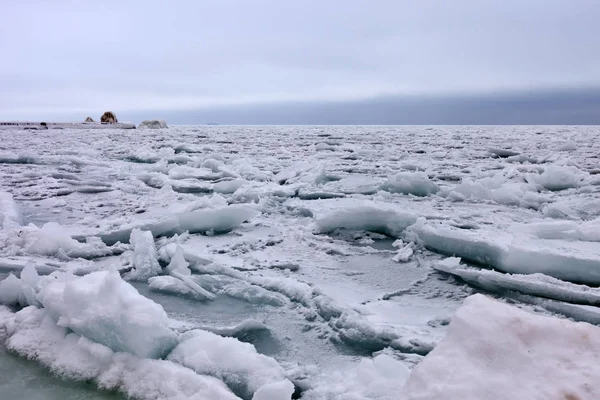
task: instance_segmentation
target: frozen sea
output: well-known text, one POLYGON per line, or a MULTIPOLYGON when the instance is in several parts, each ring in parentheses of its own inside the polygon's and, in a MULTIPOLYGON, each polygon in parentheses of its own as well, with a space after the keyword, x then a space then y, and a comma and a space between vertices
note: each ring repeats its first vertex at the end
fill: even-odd
POLYGON ((0 311, 0 382, 0 397, 25 399, 194 398, 290 399, 290 391, 304 399, 398 399, 408 376, 446 336, 453 315, 470 295, 481 293, 537 315, 600 325, 600 128, 592 126, 435 126, 431 127, 345 126, 177 126, 166 129, 112 130, 61 129, 40 131, 0 130, 0 280, 0 302, 9 307, 0 311), (162 378, 179 384, 156 384, 162 378), (165 360, 153 367, 149 359, 165 360))

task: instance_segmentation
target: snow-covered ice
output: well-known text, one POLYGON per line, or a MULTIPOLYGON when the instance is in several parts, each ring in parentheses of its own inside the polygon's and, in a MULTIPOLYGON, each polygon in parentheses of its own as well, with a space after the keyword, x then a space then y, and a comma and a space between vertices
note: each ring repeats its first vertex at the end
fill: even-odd
MULTIPOLYGON (((465 398, 504 385, 517 398, 537 398, 525 390, 537 390, 546 398, 597 399, 594 387, 584 386, 594 375, 593 359, 597 328, 572 321, 600 324, 600 171, 597 127, 316 127, 170 126, 152 122, 144 131, 116 129, 0 130, 0 317, 0 366, 13 383, 21 370, 39 377, 48 369, 56 375, 41 378, 50 394, 57 387, 78 389, 66 380, 92 383, 91 399, 122 395, 137 399, 283 399, 342 400, 422 398, 465 398), (583 351, 576 332, 589 334, 589 351, 583 351), (43 370, 5 354, 5 350, 35 361, 43 370), (575 367, 548 367, 553 357, 575 367), (490 353, 507 356, 489 364, 490 353), (483 293, 500 301, 490 300, 474 293, 483 293), (547 375, 557 384, 547 385, 547 375)), ((11 398, 30 398, 24 384, 11 391, 11 398)))
POLYGON ((413 369, 400 398, 408 400, 427 399, 469 400, 492 399, 592 399, 600 397, 600 391, 596 383, 600 377, 598 365, 600 361, 600 328, 586 323, 574 323, 567 320, 535 315, 480 295, 469 297, 453 317, 447 335, 431 354, 413 369))

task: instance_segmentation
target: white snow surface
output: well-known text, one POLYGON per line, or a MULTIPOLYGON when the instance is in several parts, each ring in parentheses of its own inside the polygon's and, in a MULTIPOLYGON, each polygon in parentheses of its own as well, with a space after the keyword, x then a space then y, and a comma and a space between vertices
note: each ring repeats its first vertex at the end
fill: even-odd
MULTIPOLYGON (((395 399, 417 392, 401 388, 410 369, 424 367, 445 341, 464 359, 463 344, 446 335, 449 325, 465 317, 465 310, 451 318, 466 298, 479 290, 528 311, 522 321, 552 316, 547 337, 568 339, 569 325, 564 317, 600 325, 597 287, 600 283, 600 165, 597 127, 281 127, 181 126, 140 131, 106 127, 86 130, 85 124, 75 129, 29 131, 9 128, 0 130, 0 302, 11 308, 0 308, 0 338, 12 352, 37 361, 63 378, 93 382, 100 388, 115 389, 132 398, 289 399, 293 390, 308 399, 395 399)), ((18 381, 18 371, 35 368, 0 354, 9 382, 18 381)), ((516 358, 511 348, 492 341, 492 334, 466 336, 516 358)), ((540 387, 543 376, 530 373, 530 387, 540 387)), ((438 381, 439 390, 454 390, 451 380, 438 381)), ((497 382, 508 382, 511 370, 501 370, 497 382)), ((585 400, 587 393, 566 387, 585 400)), ((470 386, 486 380, 473 378, 470 386)))
POLYGON ((600 377, 600 328, 586 323, 575 323, 568 320, 535 315, 481 295, 475 295, 468 298, 452 318, 447 335, 438 345, 412 372, 400 398, 408 400, 427 399, 470 400, 490 399, 545 399, 552 400, 575 399, 589 400, 600 398, 600 391, 596 383, 600 377))

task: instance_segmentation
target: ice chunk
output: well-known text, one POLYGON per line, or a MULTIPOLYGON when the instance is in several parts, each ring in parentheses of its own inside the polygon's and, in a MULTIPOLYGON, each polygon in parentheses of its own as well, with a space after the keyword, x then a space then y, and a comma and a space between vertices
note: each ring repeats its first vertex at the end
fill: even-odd
POLYGON ((190 233, 202 233, 211 231, 217 233, 221 233, 226 232, 240 225, 256 215, 257 211, 253 208, 246 205, 233 205, 216 208, 210 208, 180 213, 175 215, 157 220, 149 221, 138 221, 133 223, 129 226, 110 232, 98 234, 104 243, 111 245, 118 242, 127 243, 132 230, 136 228, 143 230, 151 231, 154 237, 167 236, 171 236, 175 234, 181 234, 187 231, 190 233))
POLYGON ((364 230, 383 234, 394 237, 400 235, 403 230, 417 221, 417 217, 411 214, 403 213, 394 210, 375 207, 375 206, 366 205, 362 206, 352 207, 333 212, 317 221, 316 225, 319 232, 325 233, 333 231, 337 229, 364 230))
POLYGON ((281 293, 292 300, 307 305, 309 304, 313 294, 313 289, 307 284, 292 278, 282 277, 264 277, 254 276, 249 278, 250 282, 261 287, 281 293))
POLYGON ((256 215, 256 211, 251 207, 240 205, 234 205, 219 209, 211 210, 199 210, 179 215, 179 221, 182 229, 191 233, 195 233, 211 231, 218 232, 226 232, 238 226, 256 215))
POLYGON ((161 129, 168 128, 167 123, 163 120, 144 120, 139 124, 138 129, 161 129))
POLYGON ((200 296, 203 296, 208 299, 214 299, 215 295, 206 290, 192 280, 190 276, 182 274, 176 271, 171 271, 171 275, 177 278, 185 284, 189 288, 200 296))
POLYGON ((413 250, 410 244, 406 244, 404 247, 400 248, 396 254, 392 258, 393 261, 401 263, 408 262, 411 258, 413 255, 413 250))
POLYGON ((294 385, 288 380, 281 380, 281 381, 268 384, 261 386, 255 393, 252 398, 252 400, 289 400, 294 392, 294 385))
POLYGON ((41 228, 31 225, 21 228, 21 236, 13 238, 13 245, 17 248, 23 249, 17 252, 17 254, 24 252, 28 254, 77 258, 92 258, 104 256, 112 254, 112 250, 102 242, 96 238, 88 238, 85 243, 80 242, 72 238, 69 234, 62 226, 55 222, 48 222, 41 228))
POLYGON ((541 175, 530 175, 529 178, 532 182, 537 184, 549 190, 558 191, 580 186, 587 175, 575 167, 569 166, 550 165, 546 167, 541 175))
POLYGON ((209 327, 205 330, 212 332, 221 336, 236 336, 245 333, 253 332, 258 331, 268 330, 267 326, 264 323, 254 319, 247 319, 236 325, 227 327, 217 327, 213 326, 209 327))
POLYGON ((252 304, 263 305, 282 306, 287 304, 290 302, 287 298, 280 294, 256 285, 254 285, 244 281, 236 280, 235 282, 225 285, 220 292, 234 298, 246 301, 252 304))
POLYGON ((507 290, 511 290, 519 292, 572 303, 596 306, 600 306, 600 289, 594 288, 584 285, 579 285, 566 282, 541 274, 522 275, 518 274, 506 274, 494 271, 463 267, 459 266, 459 258, 449 258, 432 266, 437 270, 457 276, 469 284, 497 293, 502 293, 507 290))
POLYGON ((205 300, 214 298, 214 295, 202 289, 198 290, 194 287, 192 287, 182 280, 172 276, 156 276, 158 277, 153 277, 148 280, 149 288, 156 291, 187 297, 197 300, 205 300))
POLYGON ((145 358, 158 358, 164 356, 176 345, 177 339, 175 333, 168 328, 168 318, 161 306, 139 294, 136 289, 122 279, 116 271, 97 271, 81 277, 77 277, 55 273, 50 275, 40 291, 38 298, 47 311, 57 320, 59 325, 70 329, 79 334, 104 345, 115 351, 127 352, 145 358))
POLYGON ((28 263, 22 271, 21 270, 20 278, 16 278, 12 273, 5 279, 0 282, 0 304, 13 305, 19 304, 21 306, 38 305, 39 303, 36 297, 39 278, 39 276, 33 263, 28 263))
POLYGON ((575 142, 573 141, 566 141, 558 146, 557 149, 559 151, 573 151, 577 150, 577 146, 575 142))
POLYGON ((326 183, 323 187, 323 191, 334 192, 338 192, 344 194, 359 194, 368 195, 376 193, 380 188, 381 184, 381 180, 379 179, 363 175, 353 175, 355 174, 345 177, 340 180, 326 183))
POLYGON ((170 169, 168 172, 169 177, 176 180, 183 179, 188 179, 207 180, 209 181, 218 179, 222 177, 222 174, 215 174, 211 169, 205 168, 195 168, 183 165, 179 165, 181 166, 176 166, 170 169))
POLYGON ((10 193, 0 191, 0 230, 9 230, 17 228, 23 224, 23 220, 19 209, 10 193))
POLYGON ((170 274, 174 272, 184 275, 191 275, 191 271, 189 268, 189 262, 186 261, 183 248, 180 246, 175 245, 175 251, 171 258, 169 265, 166 268, 166 272, 170 274))
POLYGON ((19 355, 38 362, 47 367, 55 374, 63 378, 89 382, 93 381, 100 389, 118 391, 133 399, 146 400, 154 400, 158 399, 173 400, 189 399, 194 400, 219 399, 224 400, 240 400, 220 381, 212 377, 200 375, 189 369, 169 361, 145 359, 126 353, 117 353, 102 344, 94 342, 69 331, 65 328, 57 325, 44 309, 28 307, 15 314, 0 309, 0 338, 5 332, 7 348, 19 355))
POLYGON ((504 148, 490 148, 489 147, 488 152, 498 157, 504 158, 512 156, 516 156, 520 154, 519 152, 504 148))
POLYGON ((493 399, 593 399, 600 398, 600 391, 596 383, 600 377, 600 328, 586 323, 575 323, 567 320, 535 315, 480 295, 475 295, 468 298, 453 317, 447 335, 425 359, 414 368, 400 397, 406 400, 427 399, 467 400, 493 399))
POLYGON ((218 193, 227 194, 232 194, 241 187, 249 181, 239 178, 236 179, 226 180, 218 182, 213 185, 213 190, 218 193))
POLYGON ((301 399, 308 400, 341 399, 348 400, 391 400, 400 398, 404 384, 409 375, 410 371, 407 366, 386 354, 380 354, 372 359, 364 357, 357 365, 353 365, 331 373, 323 374, 317 381, 313 388, 304 393, 301 399))
POLYGON ((133 269, 126 275, 126 279, 133 280, 144 281, 151 277, 158 275, 162 270, 158 262, 157 253, 153 237, 151 232, 138 229, 132 229, 130 241, 133 247, 133 252, 132 261, 133 269))
POLYGON ((308 171, 314 167, 314 165, 307 163, 298 163, 300 164, 293 165, 280 171, 273 177, 274 181, 280 184, 284 184, 289 180, 298 176, 304 172, 308 171))
MULTIPOLYGON (((234 338, 219 336, 210 332, 196 330, 185 333, 186 338, 169 354, 168 359, 192 369, 200 374, 217 377, 222 380, 236 393, 244 398, 248 398, 264 386, 280 382, 286 380, 283 368, 272 358, 259 354, 251 344, 241 342, 234 338)), ((294 388, 286 384, 284 392, 279 394, 275 399, 290 399, 294 388)))
POLYGON ((9 305, 15 305, 20 303, 24 300, 22 296, 21 283, 20 279, 10 273, 4 280, 0 281, 0 304, 9 305))
POLYGON ((600 283, 600 248, 596 242, 572 241, 541 239, 526 235, 513 235, 500 230, 465 230, 439 225, 430 225, 421 221, 411 227, 411 231, 417 234, 419 238, 428 248, 443 254, 454 255, 476 263, 491 266, 505 272, 524 274, 540 273, 571 282, 596 285, 600 283))
POLYGON ((576 240, 595 242, 600 242, 600 219, 596 219, 591 221, 584 221, 580 223, 573 221, 555 221, 530 224, 524 227, 527 230, 531 232, 540 238, 545 239, 561 239, 578 241, 576 240))
POLYGON ((401 172, 391 177, 384 183, 380 186, 384 190, 393 193, 411 194, 423 197, 433 194, 439 191, 439 187, 430 180, 426 173, 422 172, 401 172))

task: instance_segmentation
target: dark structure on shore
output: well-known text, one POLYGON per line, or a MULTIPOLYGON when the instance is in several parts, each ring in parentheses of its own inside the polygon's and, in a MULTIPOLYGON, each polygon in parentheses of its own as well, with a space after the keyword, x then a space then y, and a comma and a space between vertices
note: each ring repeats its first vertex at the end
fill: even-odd
POLYGON ((108 123, 113 124, 118 122, 116 115, 112 112, 110 111, 108 111, 104 113, 101 118, 101 123, 108 123))

